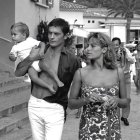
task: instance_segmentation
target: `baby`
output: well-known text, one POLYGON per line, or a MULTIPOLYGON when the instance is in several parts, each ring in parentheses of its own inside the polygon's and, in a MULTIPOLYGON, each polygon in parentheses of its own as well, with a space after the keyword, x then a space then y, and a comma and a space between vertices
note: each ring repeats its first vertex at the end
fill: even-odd
MULTIPOLYGON (((39 48, 38 51, 39 49, 38 53, 40 57, 40 59, 43 59, 44 55, 44 50, 45 52, 46 46, 41 42, 36 40, 31 37, 29 37, 29 30, 28 26, 25 23, 19 22, 11 26, 11 33, 12 39, 15 44, 12 48, 9 54, 9 58, 11 61, 15 61, 15 69, 19 62, 24 60, 30 53, 32 48, 36 46, 39 48)), ((32 81, 43 87, 48 89, 49 90, 53 93, 57 92, 53 89, 53 85, 48 84, 38 77, 38 72, 40 72, 42 70, 47 71, 49 75, 53 78, 59 87, 65 86, 64 85, 59 79, 56 73, 45 63, 41 63, 41 65, 39 65, 39 61, 35 61, 30 68, 29 67, 28 73, 32 81)))

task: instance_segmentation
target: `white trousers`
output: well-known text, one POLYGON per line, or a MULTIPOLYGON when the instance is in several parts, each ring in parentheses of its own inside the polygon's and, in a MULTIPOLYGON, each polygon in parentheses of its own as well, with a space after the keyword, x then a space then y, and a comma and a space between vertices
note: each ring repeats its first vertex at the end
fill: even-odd
POLYGON ((56 103, 51 103, 47 102, 42 99, 39 99, 31 95, 29 100, 28 107, 28 111, 30 123, 31 124, 32 134, 33 140, 61 140, 62 133, 64 122, 64 111, 63 106, 60 105, 56 103))

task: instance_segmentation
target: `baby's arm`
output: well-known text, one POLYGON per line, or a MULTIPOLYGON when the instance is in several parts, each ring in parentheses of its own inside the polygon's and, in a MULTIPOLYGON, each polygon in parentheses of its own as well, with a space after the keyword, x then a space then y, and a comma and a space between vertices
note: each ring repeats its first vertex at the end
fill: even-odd
POLYGON ((52 85, 50 85, 42 80, 42 79, 38 77, 38 72, 32 67, 31 66, 28 70, 29 77, 30 77, 32 81, 42 87, 49 89, 51 92, 51 93, 55 93, 57 91, 54 90, 52 85))
POLYGON ((9 53, 9 59, 14 62, 15 60, 16 62, 17 57, 12 53, 9 53))

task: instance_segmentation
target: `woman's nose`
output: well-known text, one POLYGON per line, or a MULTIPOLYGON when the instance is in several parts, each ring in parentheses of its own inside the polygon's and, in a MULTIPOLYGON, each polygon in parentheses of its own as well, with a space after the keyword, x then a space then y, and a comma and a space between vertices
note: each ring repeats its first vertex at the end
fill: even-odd
POLYGON ((89 51, 91 49, 91 45, 88 45, 87 49, 85 50, 89 51))

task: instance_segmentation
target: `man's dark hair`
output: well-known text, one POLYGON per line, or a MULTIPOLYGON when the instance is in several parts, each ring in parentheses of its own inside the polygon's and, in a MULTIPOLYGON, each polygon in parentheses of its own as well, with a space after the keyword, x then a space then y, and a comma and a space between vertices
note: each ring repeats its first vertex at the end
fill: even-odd
POLYGON ((61 18, 56 18, 54 19, 48 24, 48 28, 53 26, 56 27, 60 27, 62 31, 64 34, 65 35, 70 33, 70 27, 68 22, 61 18))
POLYGON ((119 44, 121 44, 121 42, 120 38, 116 37, 115 36, 112 40, 112 42, 118 40, 119 44))
POLYGON ((63 19, 61 18, 56 18, 52 20, 48 25, 48 30, 50 26, 51 28, 52 26, 56 27, 60 27, 64 35, 68 35, 66 40, 65 41, 65 47, 67 47, 71 46, 74 40, 74 38, 75 37, 71 36, 71 32, 69 23, 63 19))

